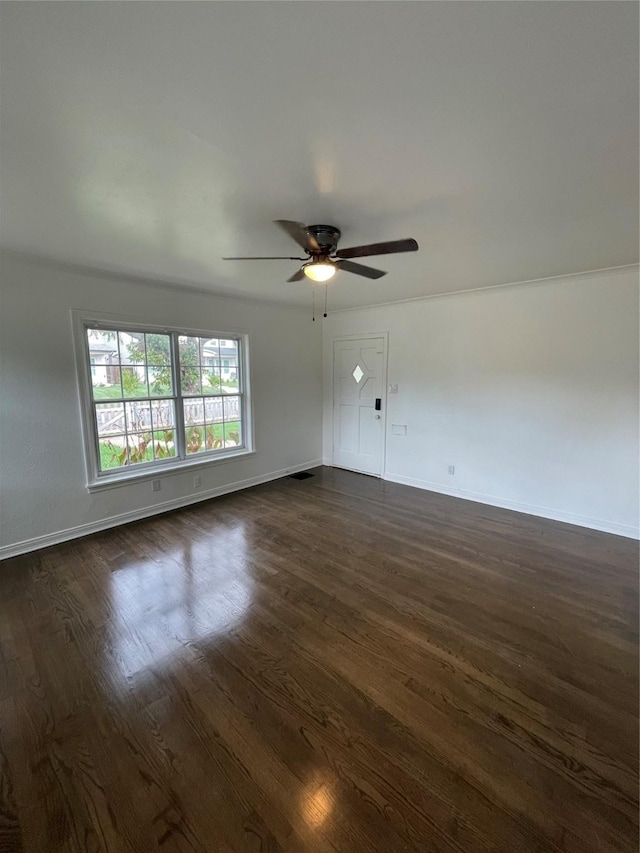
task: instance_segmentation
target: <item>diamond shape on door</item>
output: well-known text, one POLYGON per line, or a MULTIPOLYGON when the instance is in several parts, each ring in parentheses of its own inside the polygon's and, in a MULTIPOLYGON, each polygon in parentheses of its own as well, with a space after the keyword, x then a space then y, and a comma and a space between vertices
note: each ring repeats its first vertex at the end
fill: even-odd
POLYGON ((359 364, 357 364, 356 367, 353 372, 352 375, 356 382, 359 384, 361 380, 364 375, 364 373, 359 364))

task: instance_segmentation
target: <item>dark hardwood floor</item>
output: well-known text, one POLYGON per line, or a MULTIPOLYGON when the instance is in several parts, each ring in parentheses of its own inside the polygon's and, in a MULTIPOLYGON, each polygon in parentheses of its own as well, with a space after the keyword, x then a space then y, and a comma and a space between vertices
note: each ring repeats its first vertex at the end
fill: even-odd
POLYGON ((287 479, 0 563, 0 852, 221 851, 356 851, 360 853, 516 851, 638 851, 638 544, 630 540, 324 468, 305 481, 287 479))

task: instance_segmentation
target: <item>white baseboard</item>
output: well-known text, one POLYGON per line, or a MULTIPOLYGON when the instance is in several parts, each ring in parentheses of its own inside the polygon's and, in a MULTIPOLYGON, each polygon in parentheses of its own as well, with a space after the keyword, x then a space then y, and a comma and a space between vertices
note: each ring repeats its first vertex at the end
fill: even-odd
POLYGON ((222 486, 202 492, 197 495, 191 495, 103 519, 0 547, 0 561, 6 559, 128 523, 147 518, 206 500, 281 478, 293 473, 322 465, 322 459, 316 459, 284 469, 222 486))
POLYGON ((442 484, 413 478, 387 472, 383 474, 383 479, 393 482, 488 505, 520 512, 531 515, 615 534, 635 539, 640 539, 640 528, 609 521, 569 513, 550 508, 513 501, 484 494, 446 486, 442 484))

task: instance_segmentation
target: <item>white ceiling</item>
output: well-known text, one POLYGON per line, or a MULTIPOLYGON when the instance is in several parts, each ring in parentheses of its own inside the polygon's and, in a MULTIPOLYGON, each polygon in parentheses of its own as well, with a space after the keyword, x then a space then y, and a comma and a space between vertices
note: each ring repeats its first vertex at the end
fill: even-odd
POLYGON ((638 260, 638 4, 630 2, 350 2, 50 3, 2 3, 2 244, 73 263, 299 304, 310 303, 310 284, 285 282, 296 262, 224 262, 223 254, 298 255, 297 246, 270 222, 277 218, 334 224, 343 230, 342 246, 414 236, 420 244, 419 253, 364 260, 390 273, 376 282, 341 272, 330 286, 330 308, 349 307, 634 263, 638 260))

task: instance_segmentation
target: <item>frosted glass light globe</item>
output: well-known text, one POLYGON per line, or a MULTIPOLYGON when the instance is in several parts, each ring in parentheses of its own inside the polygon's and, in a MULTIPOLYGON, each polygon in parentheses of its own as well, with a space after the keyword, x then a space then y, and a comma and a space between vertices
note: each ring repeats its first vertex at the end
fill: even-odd
POLYGON ((322 262, 312 262, 305 265, 303 269, 305 276, 316 282, 322 282, 327 281, 333 277, 336 272, 336 265, 328 261, 322 262))

